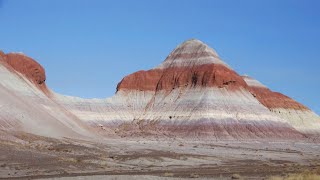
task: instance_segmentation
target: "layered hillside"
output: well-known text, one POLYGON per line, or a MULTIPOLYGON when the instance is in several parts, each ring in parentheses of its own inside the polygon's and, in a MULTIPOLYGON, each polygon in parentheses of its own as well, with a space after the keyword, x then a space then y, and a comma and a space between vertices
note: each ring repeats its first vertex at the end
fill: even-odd
POLYGON ((310 110, 310 109, 296 101, 278 92, 274 92, 269 89, 264 85, 258 81, 252 78, 247 76, 242 76, 249 86, 249 90, 253 95, 256 99, 276 115, 286 120, 296 129, 302 132, 309 134, 315 133, 319 133, 320 125, 319 120, 319 116, 310 110))
MULTIPOLYGON (((163 63, 153 69, 146 71, 140 71, 127 76, 118 84, 116 95, 104 100, 89 100, 55 95, 59 102, 81 119, 92 125, 106 129, 113 129, 116 134, 124 136, 155 135, 189 137, 195 138, 202 137, 221 139, 227 139, 286 138, 302 138, 306 136, 296 129, 289 120, 275 114, 256 97, 252 93, 252 87, 240 76, 219 58, 218 54, 210 47, 198 40, 190 40, 183 43, 173 50, 163 63)), ((307 120, 308 116, 303 118, 307 120)))
POLYGON ((85 99, 61 95, 50 91, 45 84, 46 77, 44 69, 32 59, 20 54, 1 54, 0 85, 4 87, 0 91, 0 97, 7 97, 0 100, 6 110, 0 112, 0 123, 3 127, 18 128, 32 133, 37 132, 37 128, 47 128, 59 135, 69 133, 75 133, 85 136, 94 134, 98 132, 108 137, 114 136, 127 137, 139 137, 143 136, 224 139, 305 139, 312 135, 316 136, 320 131, 320 117, 306 107, 284 95, 273 92, 257 81, 249 77, 242 77, 221 59, 215 51, 199 40, 192 39, 183 43, 173 50, 161 64, 153 69, 134 73, 127 76, 118 84, 116 93, 113 97, 105 99, 85 99), (12 107, 6 105, 12 103, 12 107))
POLYGON ((44 68, 34 60, 20 53, 13 53, 5 54, 0 51, 0 129, 12 131, 21 131, 38 135, 57 138, 68 137, 76 137, 81 138, 94 137, 95 135, 87 129, 88 127, 74 115, 51 99, 49 98, 51 93, 47 88, 45 82, 46 78, 44 68))

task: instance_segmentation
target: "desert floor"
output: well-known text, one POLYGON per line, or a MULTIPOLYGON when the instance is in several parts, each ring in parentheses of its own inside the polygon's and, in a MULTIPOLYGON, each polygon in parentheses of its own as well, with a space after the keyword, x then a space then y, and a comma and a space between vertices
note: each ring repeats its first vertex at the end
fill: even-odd
POLYGON ((274 175, 284 176, 290 173, 298 173, 306 171, 320 172, 320 143, 282 142, 234 141, 205 141, 177 139, 150 139, 144 138, 130 139, 105 139, 100 142, 95 142, 82 140, 66 139, 61 140, 46 138, 29 134, 19 133, 10 134, 0 131, 0 179, 94 179, 178 179, 187 178, 210 179, 230 179, 234 178, 255 179, 262 179, 274 175))

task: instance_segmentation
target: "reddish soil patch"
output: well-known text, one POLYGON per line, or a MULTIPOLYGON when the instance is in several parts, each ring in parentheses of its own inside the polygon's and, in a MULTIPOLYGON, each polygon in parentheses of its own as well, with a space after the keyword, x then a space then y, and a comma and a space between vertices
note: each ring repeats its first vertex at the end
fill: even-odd
POLYGON ((146 71, 139 71, 127 76, 119 83, 117 87, 117 91, 126 89, 131 90, 150 91, 154 91, 163 90, 170 91, 176 88, 195 87, 201 86, 202 87, 219 87, 221 88, 226 87, 229 89, 238 89, 241 87, 247 88, 247 85, 243 79, 234 71, 228 68, 223 65, 215 64, 206 64, 190 67, 172 67, 164 69, 154 69, 146 71))
POLYGON ((267 88, 255 87, 250 87, 250 92, 265 106, 270 109, 277 108, 293 109, 298 110, 309 110, 307 107, 294 100, 289 97, 277 92, 274 92, 267 88))
POLYGON ((46 77, 45 70, 41 65, 31 58, 19 53, 10 53, 5 55, 3 52, 0 52, 0 60, 5 63, 7 64, 6 68, 12 68, 11 71, 13 70, 21 74, 27 78, 28 80, 34 84, 41 90, 46 94, 49 95, 49 91, 45 83, 46 77))

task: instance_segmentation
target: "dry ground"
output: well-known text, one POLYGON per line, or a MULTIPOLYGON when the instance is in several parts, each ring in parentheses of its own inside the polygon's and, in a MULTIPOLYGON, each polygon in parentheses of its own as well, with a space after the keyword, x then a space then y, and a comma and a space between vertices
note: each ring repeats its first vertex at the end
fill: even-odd
POLYGON ((32 179, 51 178, 58 179, 62 177, 65 179, 176 179, 187 178, 210 179, 230 179, 234 178, 251 179, 263 179, 272 176, 277 177, 283 177, 291 173, 301 173, 307 170, 311 172, 320 173, 320 144, 312 143, 286 142, 276 142, 270 143, 253 141, 249 142, 229 141, 198 141, 192 140, 188 141, 180 139, 151 140, 143 139, 124 139, 102 140, 99 142, 69 139, 58 140, 20 133, 16 133, 9 136, 1 131, 0 136, 0 179, 32 179))

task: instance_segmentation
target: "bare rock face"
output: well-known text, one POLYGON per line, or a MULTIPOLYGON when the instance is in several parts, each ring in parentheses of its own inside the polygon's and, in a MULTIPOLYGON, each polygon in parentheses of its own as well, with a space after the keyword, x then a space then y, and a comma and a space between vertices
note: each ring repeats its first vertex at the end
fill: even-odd
POLYGON ((216 140, 225 139, 238 140, 242 139, 285 140, 306 140, 310 137, 318 137, 320 130, 320 117, 303 105, 284 95, 273 92, 256 80, 247 76, 241 76, 220 59, 215 50, 198 40, 191 39, 176 47, 160 65, 150 70, 137 72, 127 76, 118 84, 116 94, 112 97, 105 99, 85 99, 57 94, 47 89, 45 82, 46 78, 44 69, 32 59, 24 55, 14 53, 6 54, 0 52, 0 98, 0 104, 14 104, 15 109, 5 106, 0 113, 0 128, 11 128, 20 127, 28 132, 49 136, 57 136, 56 131, 66 136, 77 134, 84 136, 98 136, 97 133, 109 137, 115 136, 119 137, 176 137, 198 139, 212 139, 216 140), (45 133, 39 130, 38 125, 42 129, 46 129, 45 133))
POLYGON ((265 106, 270 109, 281 108, 289 109, 302 110, 309 110, 308 108, 296 101, 278 92, 274 92, 269 89, 256 80, 252 78, 247 76, 243 76, 244 80, 248 83, 250 92, 265 106))
MULTIPOLYGON (((240 76, 221 60, 216 52, 201 41, 192 39, 183 43, 173 50, 163 63, 153 69, 146 71, 139 71, 125 77, 117 86, 117 92, 115 96, 104 101, 93 102, 89 100, 76 99, 57 95, 57 99, 81 119, 86 121, 93 126, 115 129, 116 135, 129 137, 146 135, 151 136, 160 136, 198 138, 233 139, 297 139, 306 138, 303 133, 292 126, 292 121, 275 114, 269 108, 270 104, 277 105, 290 103, 286 106, 298 106, 296 102, 283 95, 274 94, 266 88, 258 91, 263 93, 254 95, 254 88, 249 80, 240 76), (287 101, 276 100, 279 96, 287 101)), ((309 131, 310 127, 302 126, 309 131)))
POLYGON ((156 91, 164 90, 169 92, 177 88, 185 88, 208 87, 217 87, 221 88, 225 87, 231 90, 239 89, 241 87, 245 87, 247 86, 243 79, 234 71, 222 65, 216 64, 207 64, 203 65, 198 65, 191 67, 171 67, 164 69, 155 69, 147 71, 140 71, 136 73, 130 75, 124 78, 118 85, 117 91, 124 90, 156 91))
POLYGON ((2 55, 0 54, 2 57, 3 61, 9 65, 12 69, 21 74, 25 77, 31 82, 33 83, 46 94, 49 92, 45 83, 46 78, 45 69, 37 62, 31 58, 21 53, 14 53, 4 54, 2 51, 2 55))
POLYGON ((254 95, 255 93, 256 97, 262 104, 270 109, 277 108, 287 108, 299 110, 307 110, 308 108, 294 100, 278 92, 273 92, 270 90, 266 88, 263 88, 251 87, 250 90, 254 95))
POLYGON ((6 55, 6 57, 5 61, 15 70, 20 73, 24 75, 31 81, 35 83, 40 85, 44 83, 45 83, 46 77, 44 68, 38 63, 34 60, 22 54, 16 53, 10 53, 6 55))
POLYGON ((163 73, 163 71, 161 70, 150 70, 148 71, 139 71, 130 75, 125 77, 118 85, 117 88, 117 92, 121 90, 130 90, 149 91, 156 91, 157 85, 163 73))
POLYGON ((93 131, 91 132, 88 131, 89 126, 86 125, 74 115, 55 102, 51 97, 51 91, 47 89, 45 82, 46 78, 44 68, 32 59, 22 54, 16 53, 12 53, 6 54, 0 51, 0 131, 21 132, 25 132, 48 137, 61 138, 65 137, 76 138, 86 138, 95 136, 93 131))
POLYGON ((0 60, 3 60, 4 56, 5 58, 5 53, 4 52, 0 50, 0 60))
POLYGON ((289 97, 277 92, 273 92, 264 85, 258 81, 248 76, 243 76, 243 78, 247 83, 249 87, 248 87, 250 91, 257 100, 266 107, 272 112, 276 115, 282 118, 287 120, 292 126, 299 130, 308 133, 309 132, 319 133, 318 130, 320 127, 320 119, 318 115, 317 115, 308 108, 300 103, 289 97))
POLYGON ((193 39, 185 42, 176 48, 159 67, 148 71, 140 71, 132 74, 126 77, 118 84, 117 91, 124 90, 158 91, 160 90, 164 90, 169 92, 177 88, 213 87, 225 88, 232 90, 238 89, 241 87, 246 88, 247 85, 241 77, 236 72, 231 69, 221 60, 219 58, 216 52, 203 43, 198 40, 193 39))

